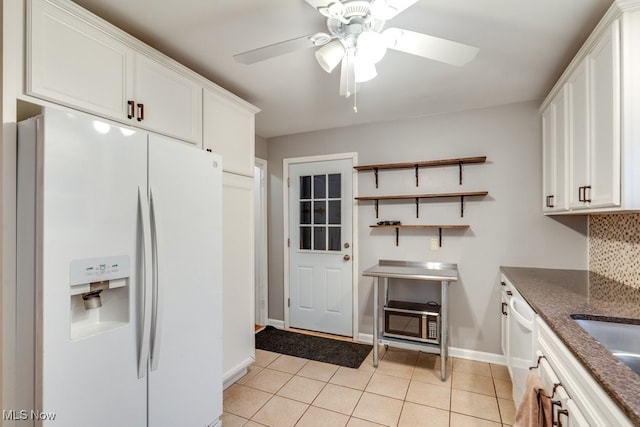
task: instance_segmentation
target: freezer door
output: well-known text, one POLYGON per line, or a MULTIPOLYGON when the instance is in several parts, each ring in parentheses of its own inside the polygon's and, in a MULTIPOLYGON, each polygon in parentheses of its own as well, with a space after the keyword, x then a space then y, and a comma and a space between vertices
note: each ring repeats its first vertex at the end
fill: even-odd
MULTIPOLYGON (((141 254, 137 246, 138 224, 138 187, 146 188, 146 135, 78 113, 47 109, 38 121, 37 144, 33 174, 35 187, 38 231, 33 254, 36 277, 32 287, 35 304, 36 386, 37 395, 34 409, 55 414, 54 421, 45 421, 43 425, 72 427, 125 426, 137 427, 146 425, 146 378, 138 380, 136 361, 138 351, 137 284, 136 266, 141 254), (101 293, 102 308, 84 309, 81 296, 90 289, 90 282, 106 282, 114 287, 101 293)), ((19 282, 18 288, 30 289, 31 284, 19 282)))
POLYGON ((152 314, 151 353, 149 379, 149 427, 176 426, 208 426, 222 415, 222 339, 221 294, 222 290, 221 239, 221 160, 219 156, 160 137, 149 136, 149 191, 155 268, 154 293, 155 308, 152 314))

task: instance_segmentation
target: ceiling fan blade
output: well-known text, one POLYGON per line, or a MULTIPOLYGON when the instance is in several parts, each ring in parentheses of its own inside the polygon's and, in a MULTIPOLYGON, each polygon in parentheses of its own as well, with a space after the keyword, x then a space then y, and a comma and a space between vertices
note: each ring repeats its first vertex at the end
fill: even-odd
POLYGON ((347 53, 343 58, 341 62, 341 70, 340 87, 339 94, 342 96, 348 97, 356 92, 355 79, 355 67, 354 69, 355 62, 352 54, 347 53))
POLYGON ((317 10, 317 9, 322 7, 326 7, 330 4, 335 2, 337 0, 305 0, 308 4, 317 10))
POLYGON ((312 34, 305 36, 277 43, 235 55, 233 57, 237 62, 245 64, 251 64, 282 55, 315 46, 311 39, 312 34))
POLYGON ((460 66, 465 64, 474 59, 479 50, 478 48, 461 43, 437 37, 402 29, 395 28, 389 28, 382 33, 388 38, 389 48, 446 63, 452 65, 460 66))
POLYGON ((405 10, 417 2, 419 0, 372 0, 370 8, 373 17, 384 20, 388 20, 393 18, 397 15, 405 10))

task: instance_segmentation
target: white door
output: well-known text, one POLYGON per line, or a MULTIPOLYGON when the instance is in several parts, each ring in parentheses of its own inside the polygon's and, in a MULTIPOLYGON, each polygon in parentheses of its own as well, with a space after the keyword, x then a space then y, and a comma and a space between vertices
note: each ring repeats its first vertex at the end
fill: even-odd
POLYGON ((202 87, 185 76, 142 54, 136 54, 135 88, 136 116, 139 126, 173 137, 193 143, 198 147, 202 147, 202 87))
POLYGON ((133 90, 134 51, 130 48, 84 20, 49 2, 39 0, 30 2, 31 16, 28 56, 30 71, 27 75, 27 93, 39 97, 118 120, 127 118, 127 101, 131 99, 133 90))
POLYGON ((591 119, 590 160, 590 181, 591 189, 587 194, 590 199, 590 207, 620 206, 620 85, 620 45, 619 24, 616 20, 611 26, 605 37, 596 45, 593 51, 589 56, 589 68, 591 119))
POLYGON ((224 268, 223 275, 223 379, 225 383, 253 362, 255 356, 254 333, 254 292, 255 288, 254 273, 254 211, 253 178, 224 172, 223 177, 223 264, 224 268))
POLYGON ((166 138, 149 135, 149 188, 152 237, 155 242, 154 249, 155 267, 153 297, 157 307, 152 311, 148 402, 149 426, 205 426, 218 419, 222 412, 222 243, 222 177, 220 157, 166 138))
MULTIPOLYGON (((42 259, 41 269, 36 267, 38 288, 30 300, 30 307, 41 307, 36 327, 38 355, 34 366, 38 366, 36 378, 40 401, 29 407, 57 413, 55 420, 42 424, 75 427, 90 425, 103 427, 118 426, 134 427, 146 425, 146 380, 138 379, 137 368, 139 322, 135 314, 138 303, 136 291, 141 281, 135 267, 140 252, 136 244, 138 187, 146 188, 146 135, 134 132, 124 136, 120 129, 105 122, 89 119, 79 113, 45 109, 39 144, 38 185, 41 191, 40 226, 42 231, 36 252, 42 259), (96 281, 89 278, 91 267, 84 268, 86 281, 76 281, 77 273, 76 265, 92 265, 94 260, 111 260, 114 256, 127 259, 130 263, 123 287, 102 291, 102 307, 89 310, 84 309, 80 295, 71 295, 75 284, 96 281)), ((28 282, 21 282, 18 287, 20 292, 27 291, 28 282)), ((23 357, 31 357, 32 353, 25 353, 23 357)))
POLYGON ((348 336, 352 335, 352 221, 352 159, 335 160, 290 164, 289 169, 289 282, 289 327, 298 328, 348 336))

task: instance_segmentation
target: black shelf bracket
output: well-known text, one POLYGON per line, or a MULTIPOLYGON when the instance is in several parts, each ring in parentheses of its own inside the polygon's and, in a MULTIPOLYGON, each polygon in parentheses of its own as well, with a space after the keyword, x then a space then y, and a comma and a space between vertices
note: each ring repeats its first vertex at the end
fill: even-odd
POLYGON ((379 170, 376 166, 376 168, 374 168, 375 182, 375 187, 378 188, 379 182, 378 176, 379 174, 379 170))
POLYGON ((399 246, 399 227, 395 227, 396 239, 396 246, 399 246))
POLYGON ((375 210, 376 218, 380 217, 379 216, 379 201, 380 200, 376 199, 374 201, 375 206, 375 210))
POLYGON ((438 228, 439 232, 439 247, 442 247, 442 228, 440 227, 438 228))
POLYGON ((464 196, 460 196, 461 212, 460 210, 461 217, 464 217, 464 196))
POLYGON ((462 185, 463 179, 463 162, 459 162, 458 164, 459 170, 459 185, 462 185))
POLYGON ((416 218, 419 218, 419 198, 416 197, 415 199, 416 209, 416 218))
POLYGON ((415 167, 415 171, 416 187, 420 186, 419 185, 419 167, 417 164, 415 167))

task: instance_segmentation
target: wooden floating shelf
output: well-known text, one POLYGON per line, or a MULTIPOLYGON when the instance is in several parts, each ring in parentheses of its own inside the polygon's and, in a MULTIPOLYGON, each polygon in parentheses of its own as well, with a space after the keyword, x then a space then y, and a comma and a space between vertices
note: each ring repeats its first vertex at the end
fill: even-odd
POLYGON ((415 169, 416 185, 417 187, 419 184, 418 172, 419 168, 450 166, 458 165, 459 169, 459 184, 462 185, 462 172, 464 164, 477 164, 486 162, 486 156, 479 156, 475 157, 456 158, 436 160, 413 162, 389 163, 354 166, 357 171, 367 171, 372 170, 375 174, 375 180, 376 188, 378 188, 378 171, 386 169, 415 169))
POLYGON ((371 228, 391 228, 395 229, 396 235, 396 246, 400 245, 399 244, 399 229, 431 229, 438 228, 439 232, 439 247, 442 247, 442 229, 465 229, 469 228, 469 225, 400 225, 370 225, 371 228))
POLYGON ((488 191, 477 191, 475 192, 465 192, 443 193, 421 194, 396 195, 380 196, 364 196, 354 198, 360 201, 374 201, 375 203, 376 218, 378 218, 379 208, 379 200, 415 200, 416 208, 416 218, 419 217, 419 199, 436 198, 452 198, 459 197, 461 206, 461 217, 464 217, 464 197, 475 197, 488 195, 488 191))

